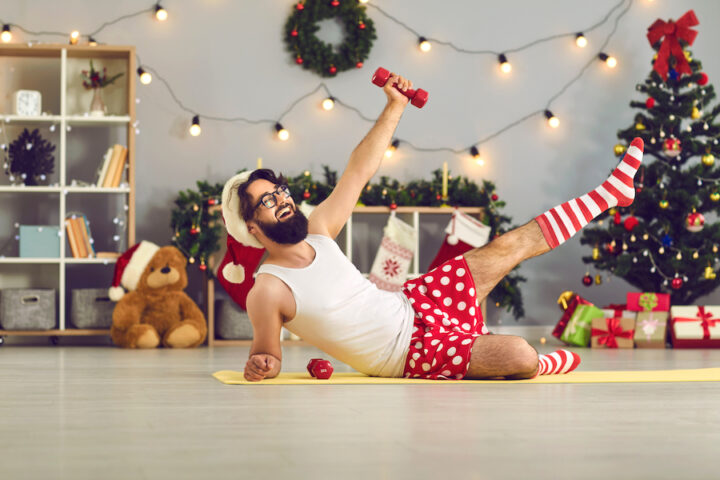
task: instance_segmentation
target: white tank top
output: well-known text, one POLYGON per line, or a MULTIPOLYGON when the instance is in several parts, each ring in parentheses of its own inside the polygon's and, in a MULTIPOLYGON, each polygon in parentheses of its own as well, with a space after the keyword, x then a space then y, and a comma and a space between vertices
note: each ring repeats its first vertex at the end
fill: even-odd
POLYGON ((271 274, 282 280, 292 291, 296 305, 296 316, 284 324, 287 329, 321 350, 361 372, 371 376, 402 377, 413 326, 414 312, 409 301, 402 292, 391 292, 380 290, 360 273, 331 238, 321 235, 309 234, 305 240, 315 251, 315 260, 306 268, 289 268, 265 264, 260 266, 257 274, 271 274))

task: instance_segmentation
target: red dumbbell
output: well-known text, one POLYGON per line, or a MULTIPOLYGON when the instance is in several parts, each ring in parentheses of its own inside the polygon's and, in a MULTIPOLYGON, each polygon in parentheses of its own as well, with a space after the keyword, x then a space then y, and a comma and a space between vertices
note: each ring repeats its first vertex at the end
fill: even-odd
MULTIPOLYGON (((428 92, 422 89, 412 90, 414 89, 408 89, 405 91, 398 89, 401 93, 410 99, 410 103, 418 108, 422 108, 426 103, 428 99, 428 92)), ((390 72, 386 69, 379 67, 372 76, 372 83, 380 87, 384 87, 390 77, 390 72)), ((395 85, 396 89, 397 85, 395 85)))
POLYGON ((333 372, 333 368, 331 364, 328 360, 320 359, 312 359, 307 366, 308 370, 313 377, 320 379, 329 379, 333 372))

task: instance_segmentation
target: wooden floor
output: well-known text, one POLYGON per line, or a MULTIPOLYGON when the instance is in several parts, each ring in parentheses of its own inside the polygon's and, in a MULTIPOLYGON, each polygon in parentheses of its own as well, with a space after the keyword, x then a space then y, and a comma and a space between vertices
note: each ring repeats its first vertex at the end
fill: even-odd
MULTIPOLYGON (((255 387, 225 386, 210 376, 217 369, 243 369, 248 347, 217 347, 213 349, 130 351, 110 347, 24 346, 6 345, 0 349, 0 478, 5 479, 283 479, 540 479, 716 479, 720 477, 720 383, 500 385, 278 386, 255 387)), ((582 370, 695 368, 720 366, 720 350, 660 350, 594 351, 582 349, 582 370)), ((285 347, 284 370, 299 371, 319 352, 310 346, 285 347)), ((337 372, 349 370, 334 361, 337 372)))

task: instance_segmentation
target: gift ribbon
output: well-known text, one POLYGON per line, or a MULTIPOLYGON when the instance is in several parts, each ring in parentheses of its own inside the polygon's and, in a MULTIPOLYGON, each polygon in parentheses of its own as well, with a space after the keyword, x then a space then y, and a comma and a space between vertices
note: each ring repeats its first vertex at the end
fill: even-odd
POLYGON ((639 306, 643 308, 643 311, 647 312, 651 311, 658 305, 658 301, 657 297, 655 293, 644 293, 639 296, 638 302, 639 306))
POLYGON ((709 327, 714 327, 720 322, 720 318, 712 319, 712 313, 706 312, 703 306, 698 306, 697 318, 686 318, 678 317, 672 318, 673 325, 677 322, 696 322, 699 320, 703 329, 703 340, 707 340, 710 339, 710 334, 709 327))
POLYGON ((626 310, 627 310, 627 304, 610 304, 602 308, 606 309, 610 309, 614 310, 614 314, 613 317, 618 318, 622 316, 622 312, 626 310))
POLYGON ((634 330, 623 330, 618 317, 606 318, 607 330, 592 328, 591 332, 591 336, 602 336, 598 340, 598 345, 604 345, 608 348, 618 348, 618 344, 616 338, 632 338, 634 334, 634 330))
POLYGON ((562 292, 557 301, 558 305, 560 305, 563 311, 567 310, 570 303, 573 298, 576 294, 574 292, 570 291, 566 291, 562 292))
POLYGON ((690 28, 699 24, 699 22, 693 10, 689 10, 675 22, 671 20, 667 22, 660 19, 656 20, 648 29, 647 37, 651 45, 655 45, 659 41, 663 39, 654 64, 654 68, 666 82, 669 68, 669 59, 671 55, 675 57, 676 61, 674 68, 678 74, 691 74, 692 72, 679 41, 682 40, 689 45, 693 44, 698 32, 690 28))
POLYGON ((578 325, 578 321, 579 317, 575 315, 575 317, 571 319, 570 323, 568 324, 569 332, 570 335, 575 335, 577 331, 578 326, 582 329, 587 330, 590 328, 589 324, 585 322, 582 323, 578 325))
POLYGON ((660 320, 649 318, 651 319, 646 319, 640 322, 642 329, 646 336, 647 341, 650 341, 652 336, 657 329, 660 320))

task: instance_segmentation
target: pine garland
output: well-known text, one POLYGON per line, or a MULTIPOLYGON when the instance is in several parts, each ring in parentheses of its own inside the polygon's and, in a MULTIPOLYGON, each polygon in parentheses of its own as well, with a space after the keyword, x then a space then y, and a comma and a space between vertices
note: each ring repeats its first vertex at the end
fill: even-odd
POLYGON ((359 5, 357 0, 305 0, 293 5, 293 11, 285 25, 285 41, 295 63, 324 77, 334 77, 337 73, 356 68, 362 68, 364 62, 367 58, 372 47, 372 42, 376 37, 374 24, 365 13, 365 7, 359 5), (316 35, 319 28, 317 22, 336 17, 344 26, 345 41, 333 52, 333 46, 321 41, 316 35))

